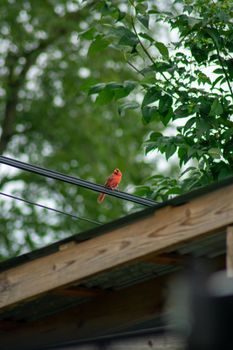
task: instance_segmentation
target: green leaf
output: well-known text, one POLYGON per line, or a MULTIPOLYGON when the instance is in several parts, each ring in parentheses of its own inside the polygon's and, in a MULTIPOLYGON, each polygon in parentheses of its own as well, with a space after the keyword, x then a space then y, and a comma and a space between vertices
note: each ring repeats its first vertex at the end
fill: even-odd
POLYGON ((130 80, 126 80, 123 85, 125 89, 126 89, 130 92, 136 88, 138 84, 137 82, 130 80))
POLYGON ((80 90, 86 92, 90 93, 89 92, 89 91, 93 85, 97 83, 97 79, 95 78, 90 77, 86 79, 85 79, 81 85, 80 86, 80 90))
POLYGON ((203 118, 196 118, 196 125, 197 135, 198 137, 202 137, 205 132, 209 130, 210 126, 208 121, 203 118))
POLYGON ((220 49, 221 43, 221 38, 217 30, 218 29, 210 28, 212 29, 208 28, 205 28, 204 30, 212 39, 215 43, 217 45, 218 49, 220 49))
POLYGON ((196 61, 199 63, 205 62, 208 58, 208 51, 204 49, 199 47, 195 44, 194 43, 191 47, 191 52, 196 61))
POLYGON ((233 170, 226 164, 225 164, 221 166, 220 172, 218 176, 218 180, 221 180, 227 177, 232 176, 233 172, 233 170))
POLYGON ((167 113, 172 105, 173 101, 172 97, 169 95, 165 94, 160 97, 159 104, 159 112, 163 115, 167 114, 167 113))
POLYGON ((221 157, 221 150, 217 148, 212 148, 208 150, 209 155, 213 158, 216 159, 220 159, 221 157))
POLYGON ((169 57, 169 52, 166 46, 161 42, 155 42, 155 45, 156 47, 159 51, 162 56, 166 59, 170 58, 169 57))
POLYGON ((152 103, 156 101, 160 98, 161 94, 161 92, 155 87, 153 87, 148 90, 147 91, 142 102, 142 107, 143 107, 152 103))
POLYGON ((188 172, 192 170, 197 170, 197 168, 196 168, 192 166, 187 168, 178 176, 181 177, 188 172))
POLYGON ((158 138, 164 136, 159 132, 152 132, 149 137, 149 141, 157 141, 158 138))
POLYGON ((165 154, 167 160, 175 153, 177 148, 176 145, 175 145, 171 143, 172 144, 170 144, 166 147, 165 154))
POLYGON ((178 107, 174 112, 174 113, 177 119, 178 118, 184 118, 190 115, 191 114, 189 110, 189 106, 187 105, 182 105, 178 107))
POLYGON ((103 105, 107 104, 113 100, 114 96, 114 91, 107 89, 105 89, 101 91, 97 97, 95 101, 95 103, 99 105, 103 105))
POLYGON ((79 36, 87 40, 93 40, 94 36, 95 38, 96 32, 96 28, 94 27, 93 27, 89 28, 89 29, 79 33, 79 36))
POLYGON ((151 193, 151 188, 148 186, 137 186, 136 188, 135 186, 134 194, 138 196, 149 196, 151 193))
POLYGON ((126 110, 133 109, 135 109, 139 107, 140 106, 139 103, 132 101, 134 102, 127 102, 119 106, 118 111, 119 115, 123 116, 124 115, 126 110))
POLYGON ((89 95, 98 93, 105 88, 106 84, 104 83, 99 83, 93 86, 89 89, 89 95))
POLYGON ((151 36, 146 33, 139 33, 138 35, 143 38, 151 42, 152 43, 155 41, 151 36))
POLYGON ((122 86, 121 88, 115 90, 115 100, 121 99, 122 98, 128 96, 131 92, 137 85, 137 83, 133 81, 125 81, 122 86))
POLYGON ((148 29, 149 29, 149 16, 145 14, 146 15, 139 14, 138 13, 137 18, 144 26, 145 27, 148 29))
POLYGON ((112 33, 119 38, 119 40, 118 44, 120 45, 124 45, 132 47, 136 46, 138 43, 138 39, 136 35, 130 30, 127 28, 123 26, 118 26, 120 27, 114 28, 111 30, 111 34, 112 33))
POLYGON ((122 21, 122 19, 124 19, 126 15, 126 13, 122 11, 121 12, 118 8, 118 16, 116 22, 122 21))
POLYGON ((106 88, 109 89, 114 90, 123 88, 123 84, 121 83, 113 82, 108 83, 106 84, 106 88))
POLYGON ((101 36, 97 36, 96 38, 91 44, 88 51, 88 55, 93 55, 98 53, 103 50, 108 46, 109 42, 101 36))
POLYGON ((157 143, 153 142, 149 143, 148 143, 145 149, 145 153, 146 155, 151 152, 157 149, 158 147, 157 148, 157 143))
POLYGON ((209 114, 212 116, 219 115, 221 115, 223 113, 223 109, 222 105, 219 101, 218 99, 215 99, 212 105, 211 104, 211 109, 209 114))
POLYGON ((154 120, 154 118, 158 116, 158 111, 157 107, 153 107, 145 106, 142 108, 142 120, 144 124, 148 124, 149 123, 153 120, 154 120))
POLYGON ((204 72, 199 72, 198 75, 198 83, 202 83, 203 84, 208 83, 206 84, 211 84, 211 82, 208 76, 203 73, 204 72))
POLYGON ((232 129, 228 129, 222 134, 223 140, 224 138, 227 142, 228 141, 232 138, 233 134, 233 128, 232 129))
POLYGON ((161 122, 162 122, 164 126, 168 126, 167 125, 170 121, 174 115, 173 112, 173 110, 170 106, 170 109, 166 112, 168 113, 163 113, 161 120, 161 122))
POLYGON ((230 59, 225 61, 227 65, 229 75, 232 80, 233 78, 233 59, 230 59))
POLYGON ((220 79, 221 81, 223 77, 222 76, 218 76, 214 81, 212 85, 213 88, 218 82, 220 82, 220 79))
POLYGON ((185 125, 183 129, 184 129, 184 132, 188 131, 188 129, 189 131, 191 127, 195 124, 196 120, 196 119, 197 118, 193 117, 189 119, 185 125))
POLYGON ((223 76, 224 73, 222 69, 220 68, 218 68, 214 70, 213 73, 218 74, 222 74, 223 76))

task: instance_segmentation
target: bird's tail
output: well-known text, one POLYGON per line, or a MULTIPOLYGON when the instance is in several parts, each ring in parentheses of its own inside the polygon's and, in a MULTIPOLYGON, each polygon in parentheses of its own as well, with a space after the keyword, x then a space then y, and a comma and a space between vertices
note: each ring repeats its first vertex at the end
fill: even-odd
POLYGON ((103 202, 106 195, 104 193, 100 193, 100 195, 99 195, 97 200, 99 204, 103 202))

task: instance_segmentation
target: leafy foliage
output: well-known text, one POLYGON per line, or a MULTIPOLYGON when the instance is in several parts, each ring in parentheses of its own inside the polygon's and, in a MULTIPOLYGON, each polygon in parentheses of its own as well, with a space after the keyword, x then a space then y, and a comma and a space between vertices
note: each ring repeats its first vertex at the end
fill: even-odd
POLYGON ((159 152, 165 155, 168 161, 174 154, 178 156, 180 167, 188 167, 191 161, 193 167, 183 176, 176 179, 157 175, 150 177, 144 186, 138 187, 137 194, 147 196, 159 200, 165 200, 169 197, 218 180, 233 174, 233 123, 232 119, 233 107, 233 60, 232 56, 233 50, 233 28, 232 23, 233 9, 231 0, 220 1, 204 0, 175 0, 170 3, 170 8, 165 9, 150 1, 131 0, 124 8, 124 15, 116 17, 115 13, 121 13, 121 6, 110 1, 102 1, 102 16, 99 22, 99 31, 104 39, 109 40, 109 47, 121 53, 126 62, 137 74, 136 84, 124 103, 119 108, 120 114, 128 108, 137 108, 140 102, 142 120, 143 124, 149 125, 152 131, 145 143, 146 154, 153 152, 159 152), (160 34, 156 34, 159 24, 164 24, 168 27, 172 37, 169 43, 163 42, 160 34), (175 136, 161 133, 162 127, 175 127, 175 136), (141 101, 138 96, 142 96, 141 101))

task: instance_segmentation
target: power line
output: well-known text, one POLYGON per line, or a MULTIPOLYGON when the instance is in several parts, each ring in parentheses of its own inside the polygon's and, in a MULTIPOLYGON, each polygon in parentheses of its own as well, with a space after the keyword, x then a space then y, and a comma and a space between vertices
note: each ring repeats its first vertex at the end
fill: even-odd
POLYGON ((101 223, 97 221, 84 217, 78 216, 53 208, 47 206, 34 202, 28 200, 12 195, 2 192, 0 192, 0 195, 23 202, 27 203, 27 204, 39 207, 45 209, 61 214, 80 220, 95 224, 100 225, 101 225, 101 223))
POLYGON ((136 203, 141 205, 148 206, 153 206, 157 203, 151 199, 143 198, 138 196, 132 195, 128 193, 119 191, 114 191, 104 186, 93 183, 85 180, 79 179, 73 176, 69 176, 58 172, 37 166, 26 163, 6 157, 0 155, 0 163, 10 166, 46 177, 51 178, 82 187, 91 190, 98 192, 104 193, 118 198, 136 203))

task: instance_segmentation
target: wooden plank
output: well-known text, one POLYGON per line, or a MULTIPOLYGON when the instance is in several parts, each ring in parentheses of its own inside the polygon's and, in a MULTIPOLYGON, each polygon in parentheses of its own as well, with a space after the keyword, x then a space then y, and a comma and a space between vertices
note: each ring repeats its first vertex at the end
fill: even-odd
POLYGON ((2 308, 38 295, 47 291, 73 283, 81 282, 92 276, 137 260, 152 254, 159 254, 180 244, 219 230, 223 230, 228 225, 233 224, 233 184, 193 200, 189 203, 174 207, 168 206, 160 209, 149 216, 137 220, 121 227, 113 229, 111 232, 55 253, 32 261, 0 273, 0 307, 2 308))
POLYGON ((94 300, 90 302, 79 305, 70 309, 48 317, 27 323, 23 324, 14 330, 14 337, 10 330, 0 331, 0 338, 1 350, 18 350, 20 343, 20 348, 25 350, 30 349, 30 350, 44 348, 65 342, 77 341, 84 338, 88 338, 123 330, 127 327, 132 326, 144 321, 149 320, 162 313, 167 290, 170 277, 175 275, 164 275, 156 278, 150 281, 118 291, 110 292, 104 296, 98 297, 98 301, 94 300))
POLYGON ((229 277, 233 277, 233 226, 228 226, 226 232, 226 257, 227 275, 229 277))

